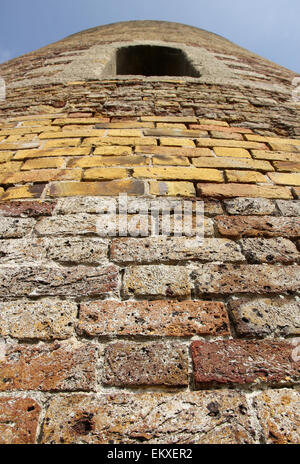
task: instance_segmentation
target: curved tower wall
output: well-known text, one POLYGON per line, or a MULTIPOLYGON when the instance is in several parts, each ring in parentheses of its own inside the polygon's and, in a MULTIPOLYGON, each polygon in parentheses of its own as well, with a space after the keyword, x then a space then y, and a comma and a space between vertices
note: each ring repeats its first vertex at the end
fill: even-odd
POLYGON ((6 96, 0 103, 0 275, 0 443, 299 443, 299 264, 300 158, 299 105, 296 87, 299 76, 212 33, 174 23, 139 21, 92 28, 1 65, 0 76, 5 80, 6 96), (176 58, 178 64, 169 66, 171 76, 120 74, 131 59, 127 48, 141 46, 153 61, 150 74, 160 65, 159 46, 176 58))

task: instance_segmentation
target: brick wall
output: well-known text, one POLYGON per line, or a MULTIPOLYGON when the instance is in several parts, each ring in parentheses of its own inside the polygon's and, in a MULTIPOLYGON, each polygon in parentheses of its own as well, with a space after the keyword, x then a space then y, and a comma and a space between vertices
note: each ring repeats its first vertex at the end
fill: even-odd
POLYGON ((41 118, 37 117, 3 123, 0 131, 2 195, 0 206, 0 426, 2 443, 278 443, 296 443, 299 439, 299 365, 298 345, 300 329, 299 308, 299 264, 300 212, 298 169, 298 140, 257 136, 246 128, 236 129, 221 121, 150 117, 134 121, 96 120, 92 118, 41 118), (128 220, 138 219, 137 205, 142 201, 149 205, 155 198, 163 211, 171 201, 191 200, 195 211, 197 202, 204 202, 204 238, 202 244, 187 236, 133 237, 109 237, 106 233, 113 221, 103 211, 111 195, 116 196, 128 191, 128 220))

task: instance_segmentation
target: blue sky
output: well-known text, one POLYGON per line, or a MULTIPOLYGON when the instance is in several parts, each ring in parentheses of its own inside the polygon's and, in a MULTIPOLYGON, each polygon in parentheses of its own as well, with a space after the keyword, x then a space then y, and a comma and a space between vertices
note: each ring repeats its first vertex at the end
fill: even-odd
POLYGON ((288 68, 300 73, 300 55, 299 51, 300 41, 300 0, 294 0, 109 0, 0 0, 0 62, 10 59, 49 44, 75 32, 92 27, 127 20, 150 19, 172 21, 183 23, 202 28, 218 34, 256 53, 288 68))

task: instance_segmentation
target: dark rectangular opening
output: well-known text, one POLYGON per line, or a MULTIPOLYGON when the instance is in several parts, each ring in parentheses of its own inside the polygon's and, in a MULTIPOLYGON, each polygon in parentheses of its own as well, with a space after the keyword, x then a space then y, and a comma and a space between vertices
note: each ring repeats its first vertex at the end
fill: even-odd
POLYGON ((117 51, 116 62, 116 71, 117 75, 132 75, 155 76, 177 76, 200 77, 199 73, 189 61, 182 50, 175 48, 159 46, 145 45, 122 47, 117 51))

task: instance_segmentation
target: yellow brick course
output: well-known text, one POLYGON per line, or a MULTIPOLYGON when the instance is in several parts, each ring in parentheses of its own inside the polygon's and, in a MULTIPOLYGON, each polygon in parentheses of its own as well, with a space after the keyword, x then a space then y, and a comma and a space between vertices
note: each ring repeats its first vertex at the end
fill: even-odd
POLYGON ((193 157, 213 157, 212 151, 208 148, 197 148, 175 147, 168 147, 156 146, 158 147, 150 146, 136 146, 135 153, 143 154, 166 155, 174 156, 174 155, 178 156, 193 157))
POLYGON ((133 177, 140 178, 151 178, 167 180, 204 180, 214 182, 224 182, 222 172, 215 169, 201 169, 190 167, 184 168, 186 167, 138 167, 133 169, 133 177))
POLYGON ((65 159, 63 158, 38 158, 36 159, 31 159, 26 161, 23 165, 21 169, 22 171, 24 170, 54 168, 59 168, 63 167, 65 163, 65 159))
POLYGON ((176 182, 150 181, 150 194, 155 195, 182 196, 191 197, 195 196, 195 189, 193 183, 189 182, 176 182))
POLYGON ((91 148, 85 147, 83 148, 60 148, 49 150, 51 149, 45 150, 21 150, 16 153, 13 159, 16 160, 31 159, 45 157, 55 157, 84 156, 89 155, 91 148))
POLYGON ((218 184, 198 183, 197 188, 199 196, 203 195, 203 196, 219 198, 234 197, 268 198, 281 199, 292 199, 293 195, 288 187, 268 186, 258 186, 251 184, 218 184))
POLYGON ((85 171, 83 176, 84 180, 98 180, 105 179, 109 180, 126 178, 127 176, 127 170, 124 168, 112 168, 106 167, 108 168, 94 168, 88 169, 85 171))
POLYGON ((67 138, 72 138, 97 137, 102 137, 105 135, 106 131, 101 129, 97 130, 98 129, 92 130, 85 130, 84 128, 80 130, 67 131, 47 132, 40 133, 39 137, 41 140, 46 139, 67 138))
POLYGON ((48 182, 56 180, 81 180, 81 169, 67 169, 63 170, 49 169, 40 169, 42 170, 25 171, 13 173, 0 174, 0 184, 13 184, 35 182, 48 182))
POLYGON ((262 150, 251 150, 251 151, 253 158, 258 159, 272 160, 287 161, 295 161, 295 162, 299 161, 299 154, 295 153, 281 152, 268 151, 262 150))
POLYGON ((77 147, 80 145, 81 141, 81 139, 79 138, 66 138, 62 139, 59 139, 46 141, 43 146, 43 149, 59 148, 66 147, 77 147))
POLYGON ((188 166, 190 165, 189 161, 187 157, 179 156, 158 155, 157 155, 152 158, 152 163, 155 165, 175 165, 188 166))
POLYGON ((80 167, 84 168, 93 167, 116 166, 141 166, 149 164, 149 159, 143 156, 88 156, 90 157, 75 158, 68 161, 68 167, 80 167))
POLYGON ((206 167, 213 168, 244 169, 253 170, 270 171, 274 170, 270 162, 262 160, 256 160, 241 158, 240 159, 223 157, 217 158, 207 158, 203 157, 201 158, 194 158, 192 161, 195 166, 201 168, 206 167))
POLYGON ((199 147, 229 147, 240 148, 251 149, 249 148, 258 149, 265 149, 268 147, 263 143, 255 142, 231 140, 207 138, 199 138, 201 139, 196 139, 196 145, 199 147))
POLYGON ((17 162, 11 161, 6 163, 0 164, 0 173, 5 172, 12 172, 19 171, 21 167, 22 163, 23 162, 17 162))
POLYGON ((214 151, 216 155, 220 157, 225 156, 223 157, 238 158, 251 158, 250 152, 245 149, 241 148, 216 147, 214 147, 214 151))
POLYGON ((233 170, 231 171, 225 171, 226 173, 226 178, 228 182, 247 183, 263 183, 267 182, 267 177, 262 174, 258 172, 250 171, 241 171, 233 170))
POLYGON ((300 173, 289 173, 291 174, 275 172, 277 173, 272 172, 268 174, 271 180, 275 183, 279 185, 283 185, 300 186, 300 173))
POLYGON ((144 183, 140 181, 136 181, 131 179, 132 180, 117 180, 98 182, 60 182, 51 185, 48 192, 49 196, 54 197, 83 196, 108 196, 117 195, 120 193, 126 193, 130 195, 144 195, 144 183))
POLYGON ((169 137, 161 137, 160 140, 160 145, 163 146, 178 146, 195 148, 195 145, 193 141, 188 139, 183 138, 169 137))
POLYGON ((5 163, 11 159, 13 155, 14 152, 0 152, 0 163, 5 163))
POLYGON ((90 145, 103 146, 123 145, 127 146, 146 145, 157 145, 156 139, 151 137, 143 137, 139 138, 135 137, 98 137, 96 138, 92 137, 84 140, 82 146, 90 145))
POLYGON ((125 155, 129 155, 132 153, 132 149, 130 147, 124 146, 103 146, 99 147, 95 147, 94 155, 108 156, 114 155, 119 156, 125 155))

